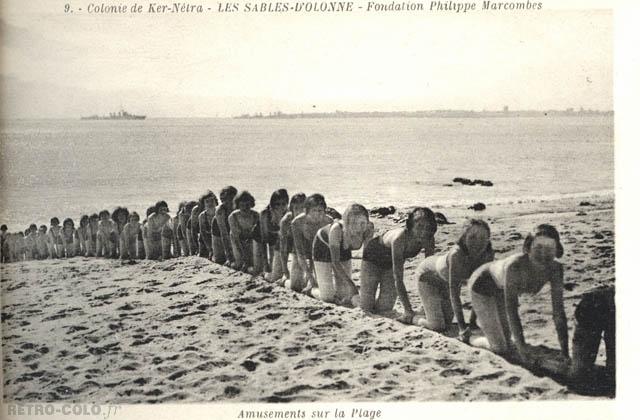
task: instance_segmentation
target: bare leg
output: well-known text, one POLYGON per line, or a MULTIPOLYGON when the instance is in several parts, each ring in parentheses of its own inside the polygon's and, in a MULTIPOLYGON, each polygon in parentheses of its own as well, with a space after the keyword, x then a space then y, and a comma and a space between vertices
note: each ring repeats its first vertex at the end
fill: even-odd
POLYGON ((445 312, 445 304, 449 301, 449 297, 442 294, 443 285, 437 285, 436 282, 442 282, 442 280, 429 275, 431 273, 423 273, 418 282, 418 289, 425 315, 424 323, 420 325, 431 330, 441 332, 447 329, 447 325, 450 321, 445 312))
POLYGON ((378 267, 371 263, 363 260, 361 264, 360 286, 359 297, 359 301, 361 309, 367 312, 373 312, 376 304, 376 294, 380 280, 380 273, 378 267))
POLYGON ((393 269, 383 270, 381 274, 380 291, 376 302, 375 313, 385 313, 393 310, 397 299, 397 292, 393 275, 393 269))

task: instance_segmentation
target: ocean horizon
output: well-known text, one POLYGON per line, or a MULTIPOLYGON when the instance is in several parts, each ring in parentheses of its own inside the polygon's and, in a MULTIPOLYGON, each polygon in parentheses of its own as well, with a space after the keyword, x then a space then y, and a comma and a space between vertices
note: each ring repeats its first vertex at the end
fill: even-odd
POLYGON ((0 222, 26 229, 29 223, 46 224, 51 217, 78 219, 82 215, 122 205, 141 213, 154 202, 165 199, 174 213, 180 201, 195 199, 207 188, 217 192, 226 185, 248 190, 255 196, 258 208, 265 206, 273 189, 285 187, 292 194, 298 192, 325 194, 328 205, 342 211, 348 202, 359 202, 368 207, 384 205, 406 206, 423 205, 435 207, 466 206, 480 201, 488 204, 614 194, 614 156, 613 116, 607 115, 592 116, 433 118, 370 118, 235 119, 231 118, 149 118, 137 121, 82 121, 78 119, 48 119, 2 120, 0 132, 1 169, 0 222), (451 182, 456 177, 490 180, 493 187, 463 186, 451 182))

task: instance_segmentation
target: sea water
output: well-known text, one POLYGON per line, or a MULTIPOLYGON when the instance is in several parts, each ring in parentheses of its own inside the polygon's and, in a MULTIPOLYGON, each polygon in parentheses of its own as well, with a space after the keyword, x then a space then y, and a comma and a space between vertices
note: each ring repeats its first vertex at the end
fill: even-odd
POLYGON ((612 194, 614 186, 614 153, 613 118, 608 115, 580 116, 473 118, 181 119, 151 119, 139 121, 25 120, 2 121, 0 137, 0 222, 24 228, 30 223, 47 224, 52 216, 73 218, 121 205, 142 214, 148 206, 161 199, 168 201, 172 214, 180 201, 195 199, 208 188, 217 193, 223 186, 232 185, 249 191, 255 196, 258 209, 266 204, 272 191, 279 188, 287 188, 290 194, 299 192, 324 194, 329 205, 341 211, 348 202, 359 202, 368 207, 383 205, 408 206, 412 205, 447 206, 543 199, 572 195, 612 194), (454 176, 493 181, 493 187, 451 185, 454 176))

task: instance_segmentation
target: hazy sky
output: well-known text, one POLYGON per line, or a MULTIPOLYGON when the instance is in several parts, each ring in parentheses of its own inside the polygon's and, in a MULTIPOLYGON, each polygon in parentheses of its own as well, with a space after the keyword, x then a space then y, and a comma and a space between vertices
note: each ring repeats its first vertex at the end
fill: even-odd
MULTIPOLYGON (((2 62, 1 71, 3 115, 7 117, 72 117, 115 110, 122 104, 126 109, 152 117, 181 116, 221 116, 280 110, 285 112, 349 110, 498 109, 507 104, 512 109, 541 109, 575 107, 613 109, 613 14, 606 10, 546 10, 534 12, 493 14, 484 12, 464 15, 436 13, 269 14, 139 15, 64 15, 62 1, 3 1, 0 28, 2 62)), ((88 1, 73 1, 73 6, 86 8, 88 1)), ((217 5, 214 1, 202 0, 203 4, 217 5)), ((134 3, 126 0, 103 3, 134 3)))

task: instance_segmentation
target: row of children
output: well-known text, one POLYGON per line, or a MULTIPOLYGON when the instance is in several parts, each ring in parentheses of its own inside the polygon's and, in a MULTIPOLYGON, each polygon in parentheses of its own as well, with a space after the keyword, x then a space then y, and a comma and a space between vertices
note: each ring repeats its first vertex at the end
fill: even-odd
MULTIPOLYGON (((255 200, 250 193, 229 186, 220 190, 220 204, 214 192, 206 191, 198 201, 181 202, 175 217, 170 217, 167 202, 160 201, 146 211, 147 218, 141 223, 137 214, 119 206, 111 216, 105 209, 97 216, 83 216, 76 230, 71 219, 66 219, 61 229, 56 218, 52 219, 49 230, 30 227, 21 244, 3 228, 3 258, 7 261, 35 258, 85 256, 162 259, 186 255, 197 255, 251 274, 264 274, 268 280, 327 302, 359 307, 368 312, 383 313, 391 312, 398 298, 404 310, 399 321, 441 331, 451 329, 455 317, 460 340, 470 343, 472 320, 465 321, 460 294, 462 285, 468 283, 473 309, 484 336, 473 343, 503 355, 516 354, 521 362, 534 365, 539 362, 526 344, 518 310, 518 297, 525 293, 537 294, 546 283, 550 283, 553 316, 562 355, 569 360, 567 323, 563 301, 563 266, 556 259, 564 255, 559 235, 554 226, 543 224, 526 237, 522 252, 495 261, 488 223, 477 219, 467 221, 455 245, 444 254, 434 255, 437 225, 434 213, 427 207, 416 207, 409 212, 404 226, 392 229, 376 236, 366 208, 359 204, 350 204, 341 215, 328 207, 322 195, 297 193, 290 199, 285 188, 274 191, 267 206, 259 213, 254 210, 255 200), (415 272, 423 311, 414 312, 404 284, 404 261, 415 256, 422 250, 426 256, 415 272), (359 290, 352 280, 352 251, 363 248, 359 290)), ((594 314, 589 310, 589 316, 608 319, 599 332, 609 331, 608 336, 615 334, 611 313, 594 314)), ((590 343, 589 350, 574 356, 593 364, 598 345, 590 343)), ((612 298, 597 300, 613 307, 612 298)), ((608 347, 613 347, 614 340, 608 339, 608 347)))

